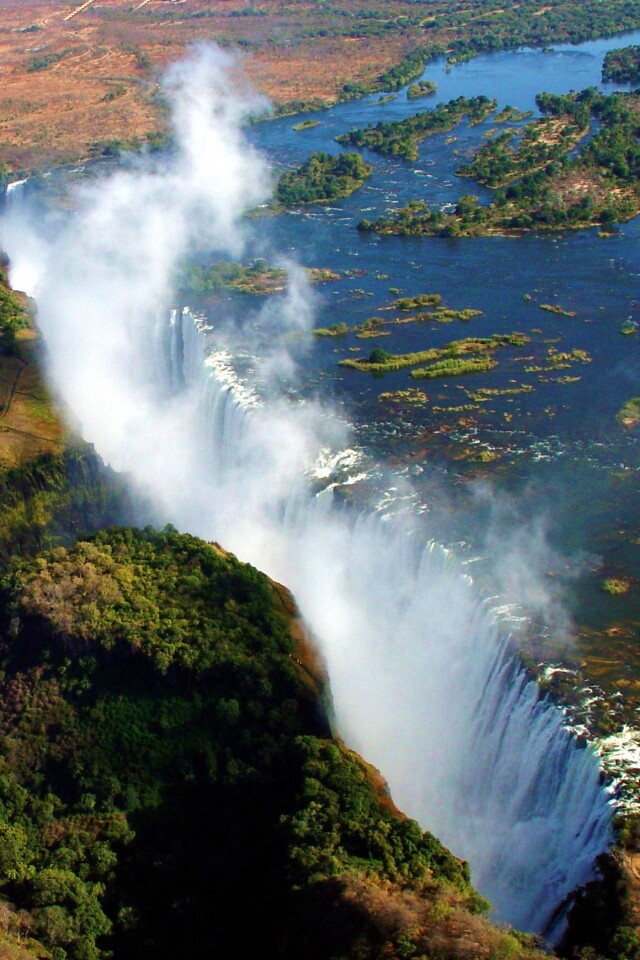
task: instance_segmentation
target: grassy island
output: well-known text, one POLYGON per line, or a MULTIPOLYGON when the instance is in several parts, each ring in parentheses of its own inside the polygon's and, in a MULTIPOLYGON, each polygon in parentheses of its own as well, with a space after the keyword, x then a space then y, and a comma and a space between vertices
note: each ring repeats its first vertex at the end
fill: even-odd
POLYGON ((538 107, 545 116, 527 125, 518 150, 511 146, 511 132, 507 131, 481 147, 473 160, 457 172, 474 177, 497 189, 491 203, 482 206, 472 194, 460 198, 452 214, 431 208, 419 199, 376 221, 362 220, 358 228, 388 234, 452 237, 463 236, 516 235, 528 230, 548 231, 581 228, 597 225, 608 231, 614 224, 634 218, 640 211, 640 94, 617 93, 607 96, 591 88, 564 96, 541 94, 537 97, 538 107), (590 117, 599 121, 599 131, 575 156, 573 149, 588 128, 590 117))
POLYGON ((350 327, 343 321, 327 327, 316 328, 312 333, 319 337, 343 337, 352 333, 359 339, 390 336, 393 327, 414 323, 430 323, 447 324, 457 320, 465 322, 483 314, 481 310, 470 308, 456 310, 443 306, 441 295, 433 293, 427 293, 409 297, 398 298, 388 305, 379 308, 380 312, 399 311, 399 314, 388 320, 376 315, 367 318, 361 323, 350 327))
POLYGON ((480 123, 497 107, 497 102, 481 95, 473 98, 460 97, 446 103, 437 105, 434 110, 420 113, 404 120, 378 124, 372 127, 351 131, 336 138, 339 143, 360 148, 367 148, 380 153, 401 157, 407 160, 416 160, 418 156, 418 145, 425 138, 440 133, 449 131, 459 124, 464 117, 468 117, 470 122, 480 123))
POLYGON ((626 402, 617 414, 617 418, 619 422, 626 426, 634 426, 640 423, 640 397, 635 397, 626 402))
MULTIPOLYGON (((435 348, 404 354, 391 354, 379 348, 374 349, 367 360, 345 358, 339 361, 340 366, 374 374, 382 374, 417 366, 424 363, 433 363, 433 366, 412 371, 411 376, 417 378, 460 374, 481 368, 474 359, 480 357, 482 364, 486 364, 490 354, 500 347, 507 346, 522 346, 530 342, 530 338, 520 332, 511 334, 496 334, 486 338, 469 338, 453 341, 441 348, 435 348), (465 363, 471 365, 465 370, 465 364, 460 362, 461 358, 465 358, 465 363), (474 357, 473 363, 469 360, 474 357)), ((496 363, 492 362, 483 369, 488 369, 496 363)))
POLYGON ((629 83, 638 83, 640 79, 640 46, 631 46, 615 49, 607 52, 604 58, 602 72, 602 82, 629 83))
POLYGON ((316 152, 309 157, 307 161, 295 170, 283 174, 276 187, 276 200, 285 207, 295 206, 301 204, 322 202, 347 197, 357 190, 372 173, 371 166, 364 163, 359 154, 353 152, 332 156, 322 152, 316 152))

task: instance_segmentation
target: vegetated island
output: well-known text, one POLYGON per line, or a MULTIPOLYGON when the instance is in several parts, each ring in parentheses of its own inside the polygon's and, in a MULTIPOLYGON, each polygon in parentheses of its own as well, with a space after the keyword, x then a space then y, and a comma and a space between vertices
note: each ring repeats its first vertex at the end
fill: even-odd
POLYGON ((451 323, 455 320, 466 322, 482 314, 480 310, 469 308, 459 310, 443 307, 441 295, 429 293, 395 299, 390 305, 379 308, 382 312, 396 310, 401 313, 390 320, 375 315, 350 328, 345 322, 340 322, 329 327, 322 327, 312 330, 315 337, 343 337, 352 333, 359 339, 370 339, 383 336, 388 336, 393 332, 390 328, 411 323, 424 323, 433 322, 441 324, 451 323))
POLYGON ((409 85, 407 89, 407 99, 412 100, 419 99, 426 96, 431 96, 435 94, 437 89, 437 85, 434 81, 424 80, 409 85))
POLYGON ((278 182, 275 194, 277 202, 286 208, 309 203, 316 203, 348 197, 363 184, 372 172, 371 166, 365 163, 359 154, 352 152, 332 156, 323 152, 315 152, 299 167, 282 175, 278 182))
POLYGON ((375 221, 362 220, 358 228, 387 234, 439 236, 516 235, 527 230, 551 231, 600 225, 603 231, 609 231, 615 223, 631 219, 640 212, 640 95, 622 92, 604 96, 593 88, 566 95, 538 94, 538 107, 545 116, 528 124, 518 147, 513 147, 511 132, 504 133, 480 147, 474 159, 457 170, 459 175, 472 176, 496 190, 492 203, 484 206, 472 195, 461 197, 452 213, 431 209, 422 201, 412 201, 402 209, 375 221), (591 118, 598 120, 599 130, 577 155, 572 155, 575 144, 588 130, 591 118))
MULTIPOLYGON (((186 293, 194 293, 201 296, 214 296, 232 292, 255 295, 265 295, 286 290, 288 278, 287 271, 283 268, 270 265, 267 260, 260 258, 247 265, 228 261, 218 261, 207 266, 197 263, 192 263, 184 267, 178 280, 179 288, 186 293)), ((341 277, 334 272, 325 268, 307 268, 306 273, 310 282, 316 284, 337 280, 341 277)))
POLYGON ((636 426, 640 421, 640 397, 634 397, 624 404, 617 414, 617 420, 625 426, 630 427, 636 426))
POLYGON ((607 52, 604 58, 602 70, 602 82, 629 83, 638 83, 640 79, 640 46, 633 45, 615 49, 607 52))
POLYGON ((418 145, 424 138, 452 130, 466 115, 471 123, 480 123, 497 107, 497 101, 482 95, 473 98, 460 97, 446 103, 438 104, 434 110, 422 112, 400 121, 380 122, 374 126, 360 130, 352 130, 335 138, 339 143, 360 148, 367 148, 379 153, 402 157, 407 160, 416 160, 418 156, 418 145))
POLYGON ((293 125, 292 129, 297 132, 300 132, 309 129, 313 128, 320 125, 320 121, 309 119, 308 120, 301 122, 297 124, 293 125))
POLYGON ((438 377, 454 376, 493 369, 497 364, 492 354, 500 347, 513 346, 522 346, 530 342, 530 338, 521 332, 510 334, 496 334, 486 338, 469 338, 453 341, 440 348, 435 348, 404 354, 392 354, 380 348, 375 348, 366 360, 344 358, 338 362, 340 366, 378 375, 413 367, 418 368, 411 371, 410 376, 415 379, 430 379, 438 377), (428 362, 427 368, 418 366, 428 362))

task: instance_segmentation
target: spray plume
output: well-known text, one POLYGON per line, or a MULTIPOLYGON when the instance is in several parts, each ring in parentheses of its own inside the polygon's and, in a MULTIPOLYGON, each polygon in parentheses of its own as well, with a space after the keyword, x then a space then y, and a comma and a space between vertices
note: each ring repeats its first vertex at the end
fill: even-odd
POLYGON ((318 403, 290 404, 277 388, 282 372, 290 373, 294 363, 285 349, 269 350, 260 370, 272 386, 267 403, 237 382, 224 347, 245 336, 255 351, 255 335, 311 325, 313 310, 305 275, 290 265, 288 294, 263 310, 250 331, 227 328, 219 316, 206 325, 184 310, 171 310, 171 279, 180 260, 199 248, 238 258, 247 244, 241 214, 268 198, 271 178, 266 162, 246 143, 240 124, 260 106, 255 96, 233 87, 233 61, 219 50, 201 48, 168 73, 164 86, 174 114, 175 150, 162 161, 141 160, 80 191, 76 214, 57 225, 52 239, 19 205, 7 212, 1 236, 11 258, 13 283, 36 296, 53 382, 99 453, 154 497, 161 519, 223 544, 292 587, 328 664, 337 723, 341 733, 383 771, 398 803, 467 860, 481 891, 495 901, 497 916, 525 929, 554 933, 554 910, 573 889, 592 875, 594 858, 610 843, 610 807, 593 753, 576 749, 557 710, 539 700, 537 690, 511 656, 500 621, 444 549, 429 544, 411 521, 383 523, 378 515, 340 509, 330 491, 314 496, 308 476, 323 450, 340 448, 348 440, 348 430, 318 403))

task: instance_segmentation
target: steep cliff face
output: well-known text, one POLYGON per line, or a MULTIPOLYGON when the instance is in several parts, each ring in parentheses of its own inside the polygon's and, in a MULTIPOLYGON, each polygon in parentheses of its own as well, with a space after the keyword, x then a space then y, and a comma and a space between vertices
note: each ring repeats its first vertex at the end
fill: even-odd
POLYGON ((44 545, 71 542, 79 536, 113 523, 131 522, 134 512, 139 516, 145 511, 140 503, 133 505, 132 496, 121 478, 107 468, 89 445, 82 442, 65 423, 63 414, 49 393, 42 374, 43 345, 34 320, 32 304, 24 295, 10 289, 6 275, 6 263, 0 259, 0 569, 17 553, 29 555, 44 545))
POLYGON ((287 591, 217 547, 172 531, 113 529, 67 549, 59 547, 12 566, 1 582, 2 625, 0 706, 0 894, 22 911, 33 934, 55 958, 99 958, 110 948, 118 958, 232 955, 247 950, 273 957, 418 957, 437 952, 442 956, 515 957, 534 953, 527 939, 494 929, 483 916, 488 905, 471 888, 467 867, 393 806, 378 774, 331 735, 323 699, 326 682, 287 591))

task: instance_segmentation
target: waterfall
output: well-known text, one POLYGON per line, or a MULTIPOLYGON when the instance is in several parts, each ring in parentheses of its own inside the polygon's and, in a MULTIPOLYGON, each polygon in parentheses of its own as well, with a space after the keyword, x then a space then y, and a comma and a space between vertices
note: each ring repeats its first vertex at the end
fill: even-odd
POLYGON ((192 395, 203 462, 215 473, 216 495, 198 532, 215 537, 291 588, 326 660, 339 732, 386 776, 396 803, 471 864, 473 881, 495 906, 494 916, 519 928, 557 937, 564 922, 555 912, 568 895, 593 876, 594 860, 611 842, 611 798, 602 784, 598 760, 591 748, 580 746, 563 725, 562 712, 543 698, 511 651, 501 612, 482 599, 456 559, 440 545, 425 542, 414 525, 341 506, 329 488, 315 495, 309 482, 289 475, 286 487, 262 496, 260 488, 275 466, 269 407, 235 382, 224 354, 206 355, 207 325, 185 311, 170 320, 182 324, 183 366, 173 373, 172 389, 192 395), (231 489, 254 530, 247 541, 237 511, 224 508, 231 489))

